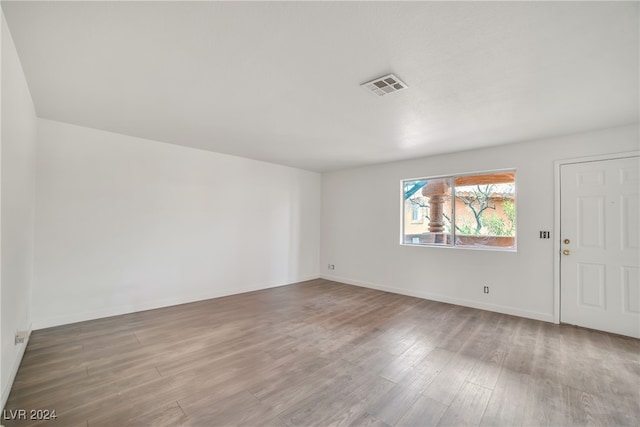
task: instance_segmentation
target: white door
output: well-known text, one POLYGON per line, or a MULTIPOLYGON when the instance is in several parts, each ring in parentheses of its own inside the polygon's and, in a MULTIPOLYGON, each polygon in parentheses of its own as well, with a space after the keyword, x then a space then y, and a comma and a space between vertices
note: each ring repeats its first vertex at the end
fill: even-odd
POLYGON ((561 295, 560 322, 640 338, 640 255, 639 156, 617 159, 561 165, 561 214, 561 266, 561 295))

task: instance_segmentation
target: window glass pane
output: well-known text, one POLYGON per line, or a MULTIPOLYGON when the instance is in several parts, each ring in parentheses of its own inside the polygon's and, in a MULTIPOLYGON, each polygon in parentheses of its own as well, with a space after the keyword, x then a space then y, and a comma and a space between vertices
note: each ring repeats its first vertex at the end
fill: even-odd
POLYGON ((451 178, 439 178, 437 179, 428 179, 407 181, 403 182, 404 197, 403 242, 408 244, 452 245, 451 228, 452 209, 451 200, 451 178))
POLYGON ((515 171, 509 171, 480 175, 459 176, 455 178, 455 214, 456 246, 515 248, 516 227, 515 194, 515 171))

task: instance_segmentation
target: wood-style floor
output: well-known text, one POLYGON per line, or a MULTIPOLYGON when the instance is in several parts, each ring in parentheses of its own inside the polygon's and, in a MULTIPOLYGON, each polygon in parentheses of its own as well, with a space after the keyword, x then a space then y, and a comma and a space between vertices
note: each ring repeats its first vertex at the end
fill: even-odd
POLYGON ((3 425, 82 426, 319 426, 340 425, 367 426, 568 425, 640 426, 640 341, 605 333, 525 319, 320 280, 294 285, 47 329, 33 333, 6 407, 5 418, 18 409, 56 411, 56 421, 3 421, 3 425))

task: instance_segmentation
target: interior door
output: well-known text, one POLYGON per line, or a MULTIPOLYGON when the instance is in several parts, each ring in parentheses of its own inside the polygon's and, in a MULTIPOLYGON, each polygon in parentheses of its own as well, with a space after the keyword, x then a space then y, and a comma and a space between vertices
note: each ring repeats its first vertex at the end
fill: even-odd
POLYGON ((639 156, 624 158, 562 165, 560 174, 561 202, 561 258, 560 285, 561 289, 560 318, 562 322, 634 337, 640 338, 640 253, 639 156))

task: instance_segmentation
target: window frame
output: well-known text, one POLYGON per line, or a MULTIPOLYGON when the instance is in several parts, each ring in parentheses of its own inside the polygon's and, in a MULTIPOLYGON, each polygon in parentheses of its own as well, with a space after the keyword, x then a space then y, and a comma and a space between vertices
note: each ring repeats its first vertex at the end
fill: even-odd
POLYGON ((503 169, 497 169, 464 173, 427 176, 422 176, 414 178, 400 179, 400 203, 401 207, 400 230, 400 246, 439 248, 505 252, 518 252, 518 186, 517 179, 518 173, 516 168, 505 168, 503 169), (504 173, 506 172, 513 172, 514 176, 514 204, 515 214, 513 243, 513 247, 463 245, 457 244, 456 215, 456 198, 455 194, 456 188, 455 182, 456 178, 504 173), (405 205, 406 200, 404 199, 405 191, 404 186, 406 182, 425 180, 434 180, 436 179, 450 179, 453 184, 450 189, 451 205, 451 243, 447 244, 437 243, 414 243, 405 241, 405 228, 406 224, 405 205))

